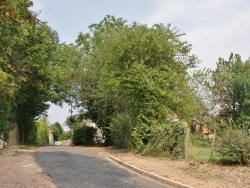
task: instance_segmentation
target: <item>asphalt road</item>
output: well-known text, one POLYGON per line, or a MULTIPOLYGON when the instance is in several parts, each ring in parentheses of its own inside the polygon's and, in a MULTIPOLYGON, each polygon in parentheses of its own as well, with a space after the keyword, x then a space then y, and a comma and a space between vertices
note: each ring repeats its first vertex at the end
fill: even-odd
POLYGON ((59 188, 134 188, 162 188, 167 186, 165 186, 157 183, 144 178, 140 176, 130 172, 114 164, 104 157, 96 156, 88 151, 78 147, 64 146, 46 146, 44 147, 40 147, 35 154, 36 161, 43 169, 47 173, 55 180, 59 188))

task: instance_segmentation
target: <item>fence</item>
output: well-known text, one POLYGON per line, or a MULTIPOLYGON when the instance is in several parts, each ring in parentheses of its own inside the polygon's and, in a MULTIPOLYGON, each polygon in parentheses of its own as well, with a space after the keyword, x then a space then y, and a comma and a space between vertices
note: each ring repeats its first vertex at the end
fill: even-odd
MULTIPOLYGON (((207 158, 207 160, 212 160, 214 156, 214 149, 215 145, 216 131, 214 131, 213 134, 212 134, 207 137, 200 138, 205 140, 204 141, 208 139, 211 140, 210 144, 205 147, 200 146, 199 148, 204 150, 199 151, 203 153, 198 153, 198 155, 204 155, 201 157, 207 158)), ((184 154, 185 160, 189 160, 196 157, 197 153, 194 152, 192 143, 190 139, 190 130, 187 126, 185 133, 184 150, 184 154)), ((195 147, 197 147, 196 145, 195 147)))

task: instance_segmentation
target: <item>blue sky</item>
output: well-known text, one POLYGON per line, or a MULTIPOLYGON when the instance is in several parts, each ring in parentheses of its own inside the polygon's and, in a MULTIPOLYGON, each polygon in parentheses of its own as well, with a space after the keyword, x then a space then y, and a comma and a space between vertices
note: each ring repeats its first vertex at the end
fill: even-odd
MULTIPOLYGON (((177 27, 181 33, 186 33, 183 39, 193 45, 192 51, 201 61, 200 68, 208 67, 215 68, 218 57, 228 58, 231 52, 240 54, 243 60, 247 60, 250 56, 250 0, 157 0, 33 0, 34 4, 33 10, 37 12, 41 11, 38 17, 43 21, 48 22, 48 25, 58 32, 61 42, 72 43, 75 41, 79 32, 88 32, 88 26, 93 23, 97 23, 103 19, 105 15, 113 15, 117 17, 121 17, 129 22, 135 21, 144 24, 151 25, 155 23, 162 23, 166 25, 170 23, 173 27, 177 27)), ((62 123, 65 119, 68 113, 66 107, 64 110, 53 107, 49 112, 49 117, 51 122, 58 121, 62 123)))

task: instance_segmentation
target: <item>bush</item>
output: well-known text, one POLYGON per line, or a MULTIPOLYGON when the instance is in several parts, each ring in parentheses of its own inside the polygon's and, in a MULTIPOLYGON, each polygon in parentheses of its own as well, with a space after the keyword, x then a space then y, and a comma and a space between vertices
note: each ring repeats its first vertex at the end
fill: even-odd
POLYGON ((94 145, 94 138, 96 133, 96 129, 92 127, 84 126, 80 128, 79 128, 74 131, 73 138, 73 143, 76 145, 94 145))
POLYGON ((162 126, 161 122, 141 114, 136 118, 135 125, 132 132, 132 136, 133 150, 135 153, 143 153, 144 150, 146 146, 149 142, 152 137, 153 131, 158 130, 156 127, 160 127, 162 126))
POLYGON ((43 145, 45 145, 49 143, 48 132, 48 123, 46 118, 44 117, 38 121, 34 123, 33 122, 29 124, 28 144, 43 145))
POLYGON ((46 125, 44 125, 38 124, 37 127, 36 142, 37 145, 44 145, 48 144, 49 140, 48 135, 48 130, 46 125))
POLYGON ((109 127, 112 140, 115 146, 119 148, 128 148, 131 144, 131 130, 132 132, 131 122, 130 118, 128 114, 122 113, 123 114, 119 114, 113 118, 109 127))
POLYGON ((170 122, 166 125, 165 125, 153 133, 152 137, 143 152, 144 155, 156 156, 161 157, 166 157, 179 158, 183 156, 184 152, 184 148, 185 130, 184 126, 179 123, 171 122, 170 122))
POLYGON ((236 129, 228 128, 221 137, 218 142, 217 149, 217 151, 221 158, 221 163, 233 164, 237 163, 241 165, 248 165, 250 161, 250 138, 247 132, 247 130, 241 129, 236 129))
POLYGON ((36 145, 45 145, 49 143, 48 132, 48 121, 46 117, 42 117, 35 125, 36 125, 36 145))

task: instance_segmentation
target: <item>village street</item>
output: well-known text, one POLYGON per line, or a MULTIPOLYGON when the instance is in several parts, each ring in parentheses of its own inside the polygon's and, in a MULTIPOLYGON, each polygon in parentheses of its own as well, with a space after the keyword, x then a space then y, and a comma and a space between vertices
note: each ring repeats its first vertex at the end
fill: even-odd
POLYGON ((104 188, 127 187, 133 187, 140 188, 138 187, 149 188, 153 187, 156 188, 167 187, 160 184, 156 183, 144 178, 139 176, 113 164, 107 158, 99 157, 86 150, 81 150, 77 147, 63 146, 48 146, 44 147, 40 147, 35 154, 36 162, 42 167, 44 171, 48 174, 55 180, 58 187, 63 188, 76 188, 81 187, 96 188, 100 187, 104 188))
POLYGON ((220 188, 233 188, 250 187, 250 171, 248 166, 224 166, 213 164, 195 164, 187 161, 179 160, 173 160, 166 158, 159 158, 139 155, 127 150, 122 150, 111 147, 79 147, 59 146, 41 147, 37 149, 29 149, 24 146, 11 146, 0 150, 0 188, 29 188, 33 187, 40 188, 71 187, 76 186, 75 183, 81 182, 81 187, 115 187, 120 183, 120 187, 161 187, 161 186, 139 177, 132 174, 109 161, 109 157, 114 157, 126 163, 155 174, 193 187, 205 188, 209 187, 220 188), (68 186, 69 181, 72 186, 68 186), (60 175, 64 173, 67 175, 60 175))

